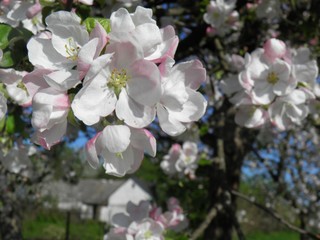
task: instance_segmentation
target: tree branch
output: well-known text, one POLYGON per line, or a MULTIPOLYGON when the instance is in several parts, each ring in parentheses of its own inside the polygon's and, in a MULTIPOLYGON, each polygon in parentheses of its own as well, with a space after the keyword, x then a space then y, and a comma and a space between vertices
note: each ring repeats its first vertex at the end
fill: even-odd
POLYGON ((274 218, 286 226, 290 229, 300 234, 308 236, 312 238, 313 239, 320 239, 320 235, 315 234, 307 231, 307 230, 300 228, 290 223, 284 219, 277 213, 262 205, 249 198, 249 197, 241 193, 234 190, 231 190, 231 193, 236 196, 247 201, 248 202, 267 213, 274 218))

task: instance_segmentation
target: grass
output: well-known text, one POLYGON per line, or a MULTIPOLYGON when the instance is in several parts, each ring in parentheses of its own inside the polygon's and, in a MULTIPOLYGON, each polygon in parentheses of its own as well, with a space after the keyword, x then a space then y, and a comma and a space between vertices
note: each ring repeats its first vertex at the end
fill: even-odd
MULTIPOLYGON (((43 212, 45 211, 33 215, 33 214, 26 216, 23 225, 23 235, 24 239, 29 240, 56 240, 65 239, 66 223, 66 213, 52 212, 43 212)), ((104 234, 103 231, 103 224, 96 221, 90 220, 82 220, 77 217, 72 212, 70 221, 69 240, 101 240, 104 234)))
POLYGON ((281 231, 277 232, 270 232, 266 233, 262 232, 256 232, 252 233, 247 236, 246 237, 247 240, 299 240, 299 234, 292 232, 281 231))

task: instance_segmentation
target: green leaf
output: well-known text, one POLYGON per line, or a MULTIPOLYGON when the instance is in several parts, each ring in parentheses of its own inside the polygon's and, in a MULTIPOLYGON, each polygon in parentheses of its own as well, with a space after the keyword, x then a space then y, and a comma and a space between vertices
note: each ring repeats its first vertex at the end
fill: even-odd
POLYGON ((14 115, 9 115, 6 120, 6 126, 5 128, 7 133, 9 134, 13 134, 15 131, 15 119, 14 115))
POLYGON ((6 119, 4 116, 0 121, 0 129, 1 133, 2 131, 5 126, 6 119))
POLYGON ((89 33, 93 30, 96 25, 96 21, 97 23, 98 21, 105 30, 108 34, 111 30, 110 21, 109 19, 101 18, 94 18, 90 17, 86 19, 85 19, 83 23, 86 27, 89 33))
POLYGON ((56 5, 56 2, 55 1, 47 0, 40 0, 40 3, 42 7, 48 6, 52 6, 56 5))
POLYGON ((12 29, 9 25, 1 24, 0 25, 0 48, 2 49, 6 48, 9 44, 9 38, 8 40, 10 32, 12 29))
POLYGON ((198 161, 198 165, 201 166, 208 166, 212 164, 212 161, 209 160, 204 158, 202 158, 198 161))
POLYGON ((15 62, 13 58, 12 52, 9 50, 8 50, 4 52, 3 55, 2 61, 0 63, 0 67, 7 68, 14 66, 15 62))

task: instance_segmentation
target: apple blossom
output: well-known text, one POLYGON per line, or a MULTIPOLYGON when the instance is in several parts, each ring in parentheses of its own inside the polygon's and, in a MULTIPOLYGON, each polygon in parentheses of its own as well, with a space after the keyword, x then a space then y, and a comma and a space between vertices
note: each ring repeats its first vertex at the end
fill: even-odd
POLYGON ((106 173, 117 176, 123 176, 127 173, 133 173, 138 169, 143 159, 145 150, 150 156, 155 156, 156 152, 156 141, 150 132, 144 129, 136 129, 123 125, 109 125, 101 132, 97 133, 97 135, 86 144, 86 151, 89 163, 92 167, 97 168, 99 165, 99 155, 104 159, 104 166, 106 173))
POLYGON ((5 84, 8 94, 17 104, 21 105, 26 106, 31 104, 32 98, 29 94, 22 80, 23 78, 26 74, 26 72, 23 72, 17 71, 13 69, 0 69, 0 77, 1 81, 5 84))
POLYGON ((270 106, 269 111, 270 118, 272 123, 281 130, 285 130, 289 126, 293 124, 300 124, 303 119, 308 115, 308 108, 306 104, 308 97, 304 91, 298 89, 293 91, 289 94, 285 96, 277 98, 277 100, 270 106))
POLYGON ((256 14, 258 18, 266 18, 270 20, 278 19, 281 13, 280 1, 276 0, 261 0, 256 9, 256 14))
POLYGON ((221 88, 229 98, 229 101, 237 106, 237 112, 235 116, 235 120, 237 124, 251 128, 254 127, 260 127, 270 120, 279 130, 284 130, 294 123, 299 124, 308 114, 309 105, 320 92, 319 84, 315 81, 318 74, 318 69, 316 61, 310 59, 310 52, 308 48, 291 49, 287 49, 285 43, 277 39, 271 38, 265 42, 264 47, 257 49, 251 54, 246 53, 244 66, 238 77, 237 82, 235 74, 221 81, 221 88))
POLYGON ((173 144, 170 149, 168 154, 164 156, 162 161, 160 165, 164 172, 169 175, 173 175, 179 173, 181 173, 190 177, 191 178, 195 178, 195 171, 197 167, 198 155, 198 148, 195 142, 186 141, 183 145, 182 147, 178 144, 173 144))
POLYGON ((204 15, 203 18, 206 23, 211 25, 210 34, 212 36, 216 34, 222 36, 226 34, 231 31, 231 29, 237 30, 239 27, 239 22, 238 24, 239 17, 239 13, 236 11, 234 11, 236 1, 234 0, 229 1, 219 0, 213 0, 215 1, 210 1, 209 5, 207 7, 207 11, 204 15))
POLYGON ((174 60, 170 58, 166 58, 168 59, 159 66, 162 78, 161 81, 162 93, 160 101, 157 105, 157 113, 161 129, 168 134, 172 136, 177 136, 186 130, 185 124, 190 122, 199 120, 203 115, 206 109, 207 102, 200 92, 195 91, 200 87, 200 85, 206 81, 206 73, 200 61, 196 60, 177 64, 173 67, 174 60))
POLYGON ((179 203, 179 201, 175 198, 170 198, 167 203, 168 207, 168 211, 163 213, 161 208, 159 208, 156 206, 151 207, 150 203, 147 201, 141 201, 137 206, 131 202, 127 202, 127 213, 119 213, 115 214, 112 218, 112 225, 114 226, 105 237, 105 239, 138 239, 145 240, 149 239, 158 240, 164 240, 165 229, 171 229, 176 231, 180 231, 187 227, 188 222, 179 203))
POLYGON ((133 14, 129 14, 127 10, 123 8, 118 9, 116 12, 113 12, 110 18, 111 29, 110 36, 110 43, 126 41, 131 39, 139 44, 139 46, 143 51, 143 57, 148 60, 158 63, 164 61, 166 57, 173 57, 174 55, 179 41, 172 26, 168 26, 160 30, 152 16, 152 10, 138 6, 133 14))
POLYGON ((32 38, 27 44, 29 60, 35 67, 58 71, 58 73, 51 76, 51 81, 64 85, 62 88, 72 88, 82 79, 88 70, 94 58, 98 57, 105 44, 107 43, 105 29, 104 31, 98 22, 89 36, 89 34, 84 26, 80 25, 81 20, 76 14, 71 12, 60 11, 51 14, 46 19, 47 29, 51 32, 44 32, 32 38), (66 74, 66 70, 70 75, 63 80, 59 78, 66 74), (78 69, 74 70, 72 68, 78 65, 78 69))
POLYGON ((142 59, 142 53, 130 42, 123 42, 109 47, 107 51, 112 51, 112 53, 103 55, 95 60, 85 79, 83 88, 77 93, 72 104, 72 108, 76 117, 83 121, 85 124, 90 125, 97 123, 101 117, 105 117, 115 110, 118 118, 130 126, 140 128, 147 126, 154 120, 155 114, 155 105, 160 97, 160 74, 156 65, 149 61, 142 59), (94 94, 95 101, 91 101, 94 94))
POLYGON ((32 101, 33 111, 31 122, 36 131, 33 137, 34 142, 38 144, 49 150, 53 144, 59 143, 66 131, 67 123, 67 117, 70 106, 68 95, 52 88, 46 88, 38 91, 34 96, 32 101))

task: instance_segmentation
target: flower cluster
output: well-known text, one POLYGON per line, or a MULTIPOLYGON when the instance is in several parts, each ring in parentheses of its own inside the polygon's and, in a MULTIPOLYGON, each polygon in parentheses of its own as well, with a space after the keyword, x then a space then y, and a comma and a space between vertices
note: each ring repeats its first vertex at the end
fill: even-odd
POLYGON ((230 96, 229 100, 239 108, 234 119, 239 125, 251 128, 261 126, 269 121, 279 129, 284 130, 293 124, 300 124, 310 111, 310 103, 320 95, 319 86, 316 80, 318 73, 318 69, 316 61, 310 59, 310 52, 308 48, 288 49, 284 42, 280 40, 272 38, 265 42, 263 48, 259 48, 250 54, 246 54, 243 69, 239 75, 231 77, 222 81, 222 88, 226 94, 230 96))
MULTIPOLYGON (((121 176, 135 171, 139 168, 145 152, 152 156, 156 155, 156 141, 151 132, 145 129, 157 117, 161 129, 172 137, 184 132, 188 123, 199 120, 205 112, 207 101, 197 90, 206 79, 206 72, 200 61, 196 60, 175 64, 174 55, 179 41, 172 26, 160 29, 153 18, 151 9, 138 7, 132 15, 124 7, 111 14, 110 20, 89 18, 81 25, 81 20, 75 13, 63 11, 54 12, 45 19, 46 29, 30 39, 27 45, 29 60, 35 68, 31 73, 19 72, 13 69, 1 70, 0 74, 9 96, 17 103, 23 106, 32 106, 33 111, 31 122, 34 129, 33 141, 47 149, 60 142, 67 130, 68 118, 83 122, 87 126, 104 126, 86 145, 87 158, 91 166, 95 168, 100 165, 100 159, 103 159, 103 165, 107 173, 117 176, 121 176)), ((1 114, 6 112, 6 99, 1 95, 1 114)))
POLYGON ((215 0, 210 2, 207 6, 207 11, 203 17, 204 21, 211 26, 207 30, 208 34, 212 36, 215 35, 224 36, 232 30, 238 30, 240 27, 239 17, 239 13, 235 10, 234 10, 236 2, 235 0, 215 0))
POLYGON ((132 239, 144 239, 163 240, 164 238, 163 236, 166 230, 168 229, 176 231, 180 231, 187 227, 188 221, 185 216, 181 207, 178 200, 172 197, 167 202, 168 211, 163 213, 161 208, 155 206, 151 206, 148 201, 141 201, 137 206, 130 201, 127 205, 127 214, 121 213, 115 214, 112 219, 113 223, 113 227, 105 237, 104 240, 121 239, 125 240, 132 239))
POLYGON ((45 28, 42 22, 42 15, 41 13, 42 7, 39 1, 33 1, 29 0, 25 1, 21 0, 4 0, 0 2, 0 10, 2 13, 0 16, 0 23, 5 23, 14 27, 18 26, 21 21, 23 26, 23 27, 35 34, 45 28))
POLYGON ((160 165, 164 172, 169 175, 174 175, 178 173, 181 173, 188 176, 192 179, 195 178, 195 171, 198 167, 197 163, 198 159, 198 148, 196 143, 187 141, 182 145, 182 148, 180 144, 173 144, 170 149, 168 154, 164 156, 164 157, 160 165))

